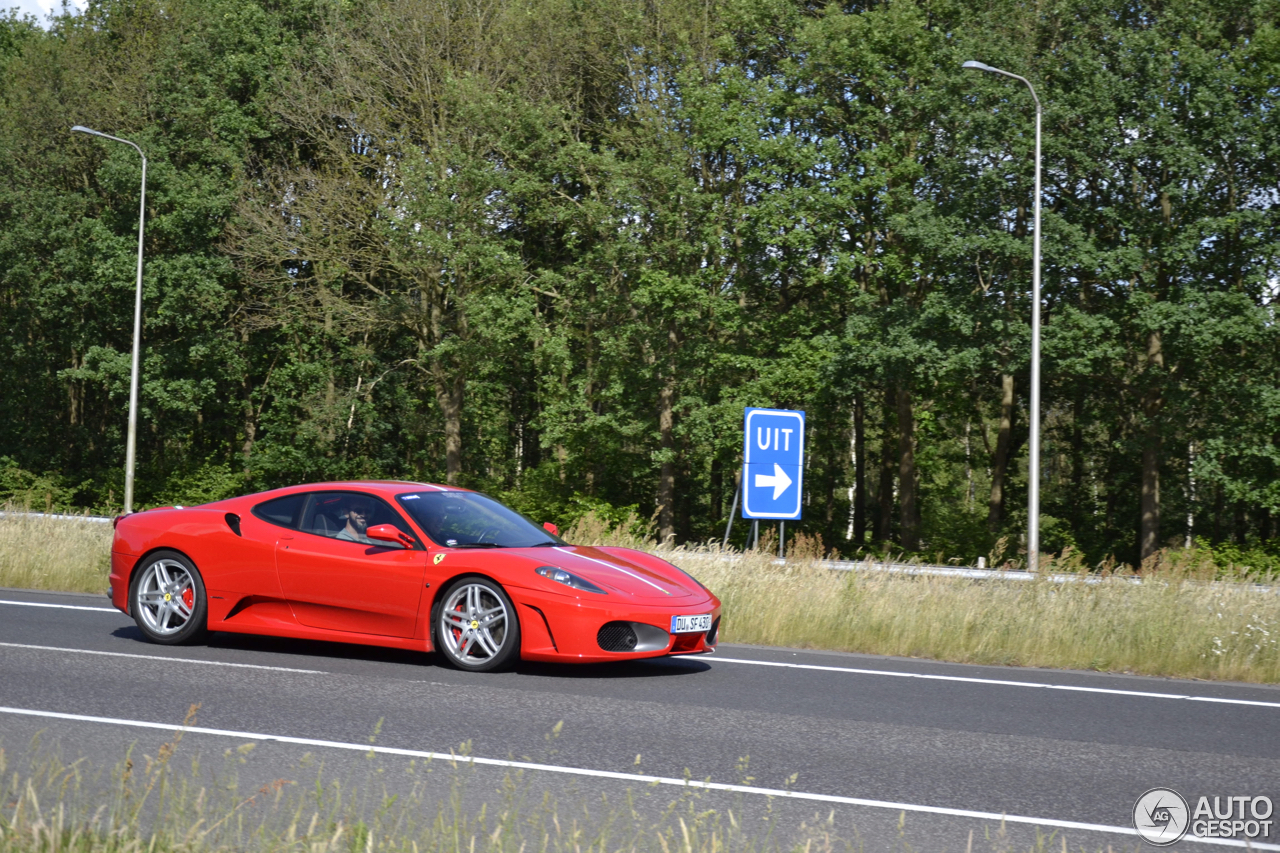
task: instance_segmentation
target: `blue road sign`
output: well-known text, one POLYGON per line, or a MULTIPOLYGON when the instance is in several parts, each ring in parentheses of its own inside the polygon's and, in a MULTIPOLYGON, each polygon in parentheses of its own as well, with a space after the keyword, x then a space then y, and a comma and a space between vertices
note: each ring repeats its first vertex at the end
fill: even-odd
POLYGON ((742 514, 744 518, 794 520, 801 519, 803 482, 805 413, 801 411, 746 408, 744 419, 744 449, 742 514))

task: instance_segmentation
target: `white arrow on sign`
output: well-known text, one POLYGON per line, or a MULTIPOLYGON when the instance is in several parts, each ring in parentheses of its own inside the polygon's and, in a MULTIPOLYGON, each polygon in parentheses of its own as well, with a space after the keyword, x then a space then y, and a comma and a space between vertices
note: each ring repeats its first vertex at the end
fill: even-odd
POLYGON ((774 475, 760 474, 755 474, 755 487, 774 488, 772 500, 777 500, 781 494, 787 490, 792 483, 792 481, 778 463, 774 463, 774 475))

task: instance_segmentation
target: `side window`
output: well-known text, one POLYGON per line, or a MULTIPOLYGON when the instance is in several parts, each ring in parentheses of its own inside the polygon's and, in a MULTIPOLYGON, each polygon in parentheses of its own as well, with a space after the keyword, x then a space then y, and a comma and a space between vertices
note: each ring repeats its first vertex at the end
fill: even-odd
POLYGON ((379 547, 400 548, 404 546, 388 542, 368 538, 365 531, 370 527, 387 523, 413 537, 412 532, 402 518, 383 501, 367 494, 352 492, 317 492, 309 495, 302 513, 300 529, 307 533, 379 547))
POLYGON ((296 529, 299 512, 306 494, 295 494, 263 502, 253 507, 252 512, 256 517, 275 525, 296 529))

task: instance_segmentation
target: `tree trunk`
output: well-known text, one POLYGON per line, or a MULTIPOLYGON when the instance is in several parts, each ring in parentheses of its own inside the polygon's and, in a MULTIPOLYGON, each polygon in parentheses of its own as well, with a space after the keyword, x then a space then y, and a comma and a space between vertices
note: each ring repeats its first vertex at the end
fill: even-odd
MULTIPOLYGON (((257 431, 259 410, 255 410, 252 393, 253 389, 246 369, 240 380, 243 403, 243 419, 242 423, 244 438, 240 448, 240 453, 243 463, 243 470, 248 473, 257 431)), ((247 331, 241 331, 241 344, 247 350, 249 342, 249 336, 247 331)), ((272 371, 268 370, 268 380, 272 371)), ((271 368, 274 369, 274 361, 271 368)))
POLYGON ((243 424, 244 438, 240 450, 245 472, 248 471, 256 438, 257 420, 251 401, 246 401, 244 408, 244 417, 243 424))
MULTIPOLYGON (((440 408, 444 424, 446 475, 446 484, 457 485, 462 470, 462 420, 466 382, 464 367, 456 362, 447 362, 433 354, 429 360, 431 377, 437 404, 440 408)), ((464 339, 468 336, 465 315, 449 321, 448 293, 439 275, 429 274, 422 283, 422 290, 427 307, 425 323, 418 328, 419 353, 435 350, 452 334, 464 339)))
POLYGON ((899 494, 901 539, 903 547, 910 551, 917 551, 920 547, 919 529, 920 523, 916 494, 916 467, 914 457, 914 423, 911 393, 906 387, 899 387, 897 395, 899 469, 899 494))
POLYGON ((462 439, 462 416, 465 381, 460 372, 455 372, 453 376, 446 375, 445 366, 437 362, 433 367, 436 400, 441 410, 444 422, 446 473, 446 482, 450 485, 457 485, 461 471, 462 439))
POLYGON ((1159 431, 1149 424, 1145 431, 1142 457, 1140 559, 1145 560, 1159 549, 1160 506, 1159 491, 1159 431))
POLYGON ((1160 474, 1159 470, 1161 443, 1160 415, 1163 405, 1163 395, 1159 385, 1164 364, 1161 333, 1153 330, 1148 336, 1147 357, 1147 369, 1156 371, 1157 375, 1151 378, 1151 383, 1146 393, 1143 407, 1145 419, 1142 456, 1141 497, 1140 559, 1145 560, 1160 548, 1160 474))
MULTIPOLYGON (((1268 509, 1268 530, 1264 537, 1269 541, 1275 539, 1280 538, 1280 513, 1273 512, 1268 509)), ((1280 447, 1280 433, 1277 433, 1272 440, 1273 446, 1280 447)))
POLYGON ((990 533, 998 533, 1004 514, 1005 492, 1005 483, 1012 437, 1012 428, 1014 405, 1014 377, 1007 373, 1002 375, 1002 388, 999 431, 991 471, 991 487, 987 527, 990 533))
POLYGON ((1084 528, 1086 515, 1086 507, 1091 505, 1091 501, 1086 498, 1085 475, 1085 457, 1083 429, 1082 425, 1084 414, 1084 399, 1082 393, 1077 392, 1073 404, 1071 439, 1071 477, 1072 487, 1070 497, 1072 508, 1069 514, 1073 528, 1079 530, 1084 528))
POLYGON ((664 381, 659 393, 659 405, 658 416, 662 462, 660 468, 658 495, 658 521, 660 542, 667 543, 674 535, 675 460, 674 462, 675 447, 673 426, 674 416, 675 378, 669 375, 664 381))
MULTIPOLYGON (((323 419, 325 426, 323 433, 327 444, 332 445, 336 438, 335 422, 336 388, 336 380, 333 365, 336 360, 331 350, 334 333, 333 314, 331 310, 326 310, 324 317, 324 356, 328 366, 325 395, 325 408, 323 419)), ((332 447, 328 447, 325 453, 332 455, 332 447)))
MULTIPOLYGON (((69 424, 74 427, 80 425, 82 417, 83 403, 83 394, 81 385, 75 380, 69 380, 67 385, 69 410, 69 424)), ((71 358, 71 368, 76 369, 83 367, 83 362, 76 349, 72 347, 71 358)))
POLYGON ((866 461, 864 427, 865 409, 863 397, 860 393, 854 396, 854 455, 855 475, 853 509, 853 541, 860 546, 865 545, 866 523, 866 493, 865 470, 866 461))
POLYGON ((709 488, 709 493, 711 497, 711 509, 712 517, 717 525, 725 519, 726 507, 723 497, 723 464, 719 458, 713 458, 710 465, 709 488))
POLYGON ((895 502, 894 485, 895 452, 894 445, 895 428, 894 430, 896 398, 892 387, 886 387, 881 436, 881 453, 878 498, 878 512, 876 538, 883 543, 892 539, 892 521, 895 502))
MULTIPOLYGON (((837 466, 834 461, 839 458, 837 449, 838 445, 827 444, 826 453, 818 458, 830 460, 829 464, 823 465, 824 485, 823 492, 825 496, 824 526, 829 541, 834 538, 833 513, 837 498, 837 466)), ((810 433, 813 437, 812 445, 816 451, 821 447, 817 438, 817 430, 810 433)), ((838 433, 832 429, 831 433, 834 437, 838 433)))

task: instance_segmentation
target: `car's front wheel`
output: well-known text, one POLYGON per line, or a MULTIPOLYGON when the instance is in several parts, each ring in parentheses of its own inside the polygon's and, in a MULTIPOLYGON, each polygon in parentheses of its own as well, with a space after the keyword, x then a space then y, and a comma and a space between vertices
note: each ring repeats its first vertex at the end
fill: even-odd
POLYGON ((202 639, 207 632, 207 596, 201 576, 189 559, 175 551, 158 551, 148 557, 134 575, 130 591, 130 609, 139 628, 147 639, 153 642, 168 645, 192 643, 202 639))
POLYGON ((479 577, 464 577, 454 582, 439 599, 433 619, 435 646, 453 665, 463 670, 479 672, 491 671, 516 663, 519 650, 519 626, 514 606, 504 590, 495 582, 479 577))

